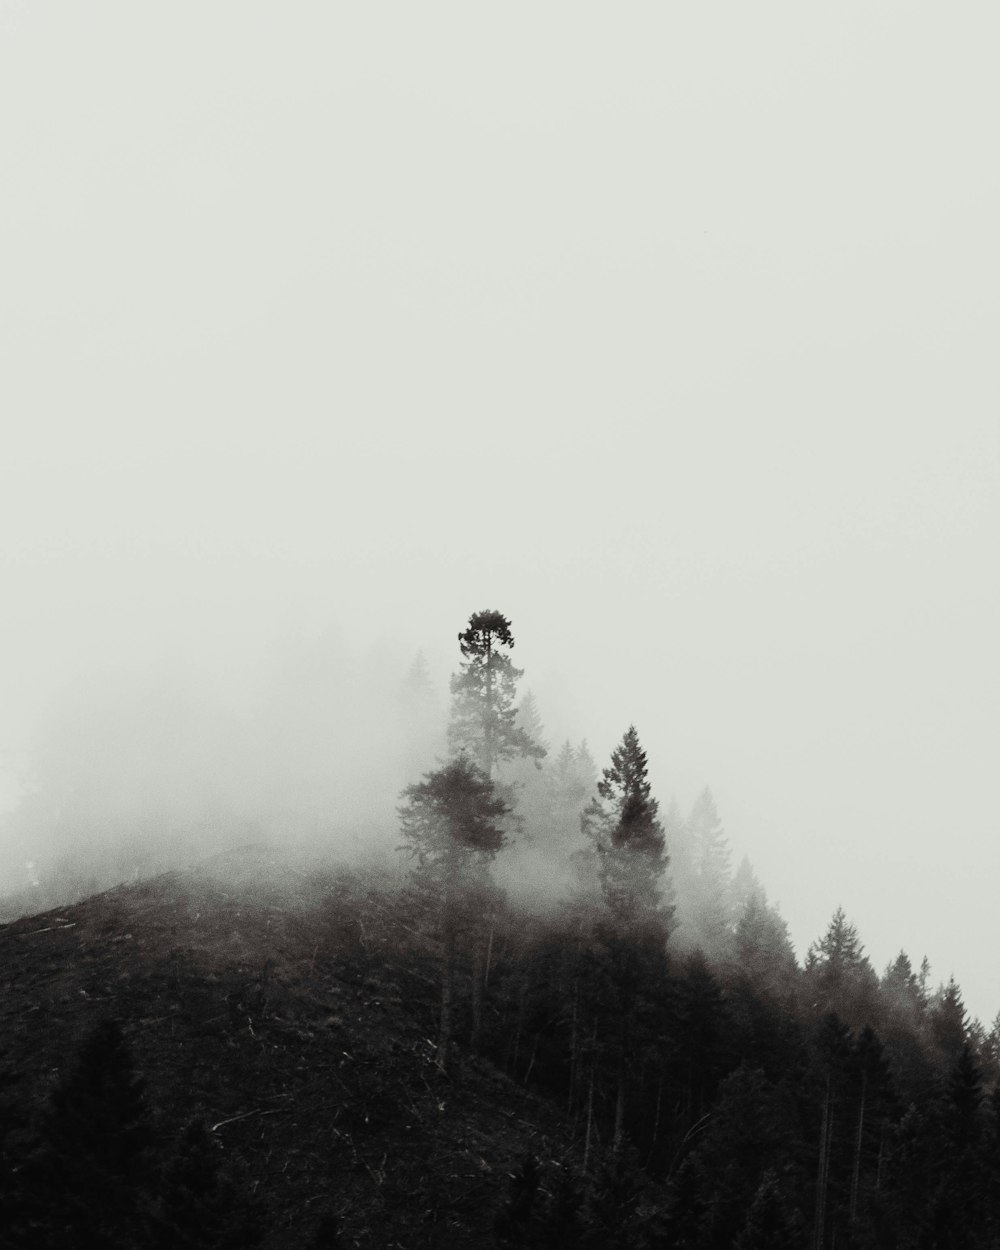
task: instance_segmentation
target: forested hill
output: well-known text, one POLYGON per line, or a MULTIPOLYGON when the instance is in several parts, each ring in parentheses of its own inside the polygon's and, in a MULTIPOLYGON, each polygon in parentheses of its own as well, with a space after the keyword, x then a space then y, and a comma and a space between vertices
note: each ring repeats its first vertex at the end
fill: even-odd
MULTIPOLYGON (((426 666, 413 667, 381 737, 406 769, 394 824, 352 829, 349 810, 338 812, 321 734, 304 770, 264 784, 277 848, 228 852, 192 870, 158 873, 135 860, 134 815, 105 834, 104 872, 131 862, 135 882, 103 893, 77 887, 101 862, 94 843, 79 837, 76 858, 53 859, 7 914, 39 911, 38 897, 71 904, 0 928, 4 982, 2 1048, 4 1240, 12 1246, 523 1247, 679 1247, 697 1250, 989 1247, 1000 1245, 1000 1031, 969 1020, 955 981, 932 989, 927 959, 916 969, 903 951, 879 976, 841 908, 799 964, 783 921, 746 860, 733 871, 723 821, 707 788, 686 815, 654 796, 638 731, 630 724, 600 770, 584 742, 551 749, 532 696, 519 697, 510 620, 490 609, 474 613, 461 634, 447 727, 438 719, 426 666), (326 845, 322 859, 290 850, 295 829, 326 845), (327 787, 311 794, 304 782, 316 767, 327 787)), ((42 786, 25 814, 86 817, 93 830, 100 805, 59 806, 42 786)), ((218 819, 215 809, 185 833, 190 845, 218 819)), ((383 751, 381 795, 395 776, 383 751)))
POLYGON ((444 942, 440 916, 425 892, 387 866, 346 870, 258 847, 2 928, 3 1245, 354 1247, 620 1247, 993 1246, 1000 1226, 1000 1153, 996 1074, 973 1049, 955 996, 929 1001, 903 967, 880 986, 851 964, 850 933, 831 934, 807 969, 776 977, 765 959, 768 925, 744 924, 731 966, 710 968, 701 957, 669 958, 655 945, 623 942, 576 901, 541 919, 495 894, 489 902, 486 949, 457 940, 452 971, 453 1038, 446 1071, 437 1055, 444 942))

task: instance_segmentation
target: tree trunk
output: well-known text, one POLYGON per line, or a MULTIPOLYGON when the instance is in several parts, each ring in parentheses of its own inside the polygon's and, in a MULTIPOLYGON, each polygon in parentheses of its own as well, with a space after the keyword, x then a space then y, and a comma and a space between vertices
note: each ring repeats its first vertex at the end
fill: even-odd
POLYGON ((827 1078, 820 1134, 815 1221, 813 1245, 815 1250, 823 1250, 825 1238, 826 1194, 828 1177, 829 1151, 831 1128, 831 1081, 828 1073, 827 1078))
POLYGON ((592 1047, 591 1062, 588 1091, 587 1113, 583 1167, 583 1171, 586 1175, 589 1157, 593 1119, 593 1106, 596 1058, 596 1043, 597 1027, 595 1019, 592 1035, 592 1047))
POLYGON ((537 1053, 537 1049, 540 1038, 540 1034, 536 1034, 533 1045, 527 1069, 522 1082, 527 1088, 534 1065, 537 1053))
POLYGON ((474 1047, 478 1045, 482 1026, 483 1004, 484 958, 481 940, 477 935, 474 940, 472 975, 472 1029, 471 1042, 474 1047))
POLYGON ((495 913, 491 912, 489 934, 486 956, 486 963, 483 981, 484 989, 488 987, 489 978, 491 969, 492 952, 494 939, 495 923, 495 913))
POLYGON ((617 1071, 614 1128, 612 1142, 612 1150, 616 1153, 620 1150, 623 1138, 625 1110, 627 1070, 630 1047, 630 1023, 631 1005, 623 1008, 619 1040, 619 1051, 617 1071))
POLYGON ((486 677, 486 689, 484 727, 483 767, 488 776, 492 778, 495 762, 494 756, 493 689, 492 639, 491 635, 487 634, 486 677))
POLYGON ((455 936, 454 926, 450 917, 446 917, 444 928, 444 942, 440 1024, 437 1054, 437 1065, 442 1072, 446 1071, 453 1026, 453 1000, 454 982, 455 936))
POLYGON ((657 1094, 651 1143, 650 1147, 649 1158, 651 1160, 657 1144, 661 1116, 662 1096, 662 1077, 659 1077, 657 1085, 657 1094))
POLYGON ((861 1160, 866 1104, 867 1082, 867 1072, 862 1072, 862 1087, 855 1147, 850 1200, 850 1219, 852 1224, 856 1221, 858 1204, 861 1160))
POLYGON ((623 1054, 619 1062, 616 1097, 614 1128, 612 1143, 612 1149, 616 1154, 620 1149, 623 1137, 625 1106, 625 1060, 623 1054))
POLYGON ((578 1039, 577 1022, 579 987, 578 982, 575 982, 574 989, 571 1022, 571 1048, 568 1097, 567 1104, 567 1114, 571 1113, 573 1108, 575 1089, 577 1077, 578 1055, 578 1039))
POLYGON ((875 1189, 878 1193, 881 1188, 885 1150, 886 1122, 884 1117, 880 1124, 879 1147, 876 1169, 875 1189))

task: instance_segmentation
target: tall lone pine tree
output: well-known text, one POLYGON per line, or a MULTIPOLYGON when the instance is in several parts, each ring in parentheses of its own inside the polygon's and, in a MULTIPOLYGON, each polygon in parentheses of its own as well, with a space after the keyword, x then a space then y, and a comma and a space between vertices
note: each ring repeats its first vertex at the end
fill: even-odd
POLYGON ((463 662, 451 679, 452 707, 448 735, 451 752, 467 751, 489 777, 501 761, 518 758, 531 758, 538 764, 547 752, 518 722, 515 700, 517 681, 524 673, 512 665, 509 652, 515 644, 510 621, 499 612, 487 610, 475 613, 470 617, 467 629, 458 635, 463 662))

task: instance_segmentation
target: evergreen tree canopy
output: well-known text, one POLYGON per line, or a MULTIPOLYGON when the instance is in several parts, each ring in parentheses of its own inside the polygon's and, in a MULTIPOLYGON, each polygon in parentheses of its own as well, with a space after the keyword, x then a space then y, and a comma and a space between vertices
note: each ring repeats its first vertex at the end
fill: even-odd
MULTIPOLYGON (((515 720, 516 727, 532 742, 547 755, 548 747, 544 739, 544 729, 536 698, 533 692, 529 690, 517 706, 515 720)), ((541 757, 532 754, 531 758, 537 762, 541 757)))
MULTIPOLYGON (((455 990, 455 966, 460 924, 474 933, 494 891, 488 875, 487 863, 505 843, 502 822, 509 810, 486 773, 463 754, 403 791, 404 804, 399 809, 404 846, 417 861, 417 879, 440 909, 441 935, 443 940, 440 1024, 437 1053, 437 1066, 446 1071, 453 1030, 453 1002, 455 990)), ((478 977, 474 981, 474 1014, 479 1011, 480 991, 478 977)))
POLYGON ((731 908, 735 915, 739 916, 751 898, 756 898, 762 903, 766 903, 766 892, 755 873, 748 857, 744 856, 732 877, 730 884, 730 892, 731 908))
POLYGON ((513 666, 509 654, 515 644, 509 620, 496 610, 476 612, 470 617, 468 628, 458 635, 463 662, 451 679, 452 710, 448 733, 449 746, 453 752, 468 751, 486 774, 491 776, 500 761, 526 757, 538 763, 546 754, 546 748, 533 739, 518 721, 518 710, 515 704, 517 682, 524 672, 513 666))
POLYGON ((579 835, 581 814, 596 785, 597 770, 584 741, 575 750, 568 739, 543 773, 545 798, 544 807, 545 832, 550 845, 566 851, 575 845, 579 835))
POLYGON ((686 833, 691 864, 684 909, 685 923, 682 939, 686 946, 699 949, 712 958, 719 959, 728 956, 731 938, 730 889, 730 853, 725 833, 711 791, 706 787, 695 802, 686 825, 686 833))
POLYGON ((939 989, 932 1004, 930 1014, 931 1033, 935 1044, 943 1060, 951 1065, 957 1062, 968 1040, 968 1019, 960 988, 952 976, 947 984, 939 989))
POLYGON ((797 969, 797 962, 786 924, 780 914, 766 903, 764 895, 760 893, 751 893, 737 919, 732 948, 731 965, 737 974, 746 978, 757 990, 777 997, 787 994, 797 969))
POLYGON ((132 1052, 116 1019, 105 1019, 83 1040, 74 1062, 53 1091, 49 1109, 42 1124, 42 1152, 27 1168, 35 1187, 34 1200, 37 1204, 32 1245, 99 1246, 114 1250, 148 1243, 151 1196, 154 1134, 142 1080, 137 1076, 132 1052))
POLYGON ((412 784, 403 791, 404 804, 399 809, 404 846, 416 859, 420 867, 432 875, 454 876, 466 861, 491 858, 503 846, 504 834, 500 823, 507 812, 506 804, 497 796, 490 778, 464 754, 437 770, 428 773, 421 782, 412 784))
POLYGON ((419 651, 398 690, 398 707, 404 757, 410 775, 421 772, 430 765, 443 746, 444 727, 443 718, 424 653, 419 651))
POLYGON ((823 938, 810 945, 805 962, 805 987, 812 1000, 813 1008, 823 1012, 835 1011, 853 1024, 861 1024, 871 1019, 878 990, 878 979, 865 954, 855 926, 847 920, 842 907, 838 907, 823 938))
POLYGON ((919 994, 919 984, 917 975, 913 970, 911 961, 904 950, 900 950, 895 960, 887 966, 881 981, 881 986, 886 992, 917 1001, 919 994))
POLYGON ((730 872, 730 852, 727 840, 714 798, 709 788, 705 787, 693 805, 688 823, 694 841, 696 870, 705 882, 721 894, 728 884, 730 872))
POLYGON ((658 802, 652 795, 647 776, 647 760, 634 726, 630 726, 612 755, 610 767, 604 769, 597 787, 597 795, 586 808, 581 819, 582 829, 599 855, 599 875, 604 898, 612 913, 622 919, 636 918, 643 913, 663 912, 659 881, 668 864, 664 835, 658 817, 658 802))
POLYGON ((838 907, 823 938, 811 944, 807 956, 807 968, 828 968, 839 973, 860 969, 867 961, 855 926, 848 921, 842 907, 838 907))

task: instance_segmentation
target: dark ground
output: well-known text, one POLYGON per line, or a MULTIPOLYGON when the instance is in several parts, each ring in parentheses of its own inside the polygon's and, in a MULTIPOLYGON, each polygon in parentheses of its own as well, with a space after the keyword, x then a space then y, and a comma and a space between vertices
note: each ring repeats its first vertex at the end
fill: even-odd
POLYGON ((494 1220, 508 1198, 510 1177, 528 1154, 539 1160, 543 1187, 570 1169, 574 1150, 569 1127, 551 1105, 534 1098, 483 1059, 459 1050, 454 1070, 445 1077, 434 1063, 438 952, 413 927, 414 898, 377 869, 347 871, 298 861, 269 849, 253 848, 211 861, 204 869, 117 888, 71 905, 0 927, 0 1071, 5 1077, 6 1166, 15 1181, 37 1146, 52 1092, 99 1021, 118 1020, 144 1086, 159 1148, 168 1154, 192 1120, 204 1123, 267 1248, 336 1245, 364 1247, 459 1247, 494 1243, 494 1220), (331 1215, 338 1224, 340 1241, 312 1240, 331 1215))

